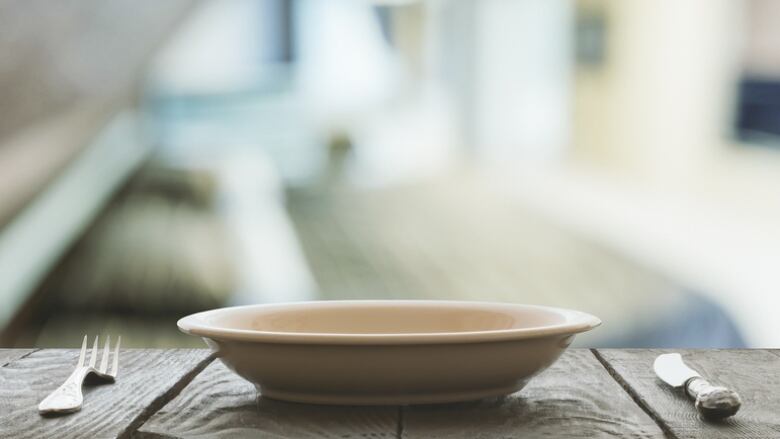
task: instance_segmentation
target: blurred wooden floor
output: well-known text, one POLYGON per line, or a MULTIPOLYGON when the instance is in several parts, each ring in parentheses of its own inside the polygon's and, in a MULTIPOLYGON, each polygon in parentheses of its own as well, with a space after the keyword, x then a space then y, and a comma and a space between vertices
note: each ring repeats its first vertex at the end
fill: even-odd
POLYGON ((288 207, 322 296, 327 299, 406 298, 496 300, 550 305, 580 309, 598 315, 615 330, 652 323, 663 310, 679 301, 681 287, 625 258, 551 224, 503 194, 501 189, 468 172, 404 187, 366 190, 342 187, 289 191, 288 207))

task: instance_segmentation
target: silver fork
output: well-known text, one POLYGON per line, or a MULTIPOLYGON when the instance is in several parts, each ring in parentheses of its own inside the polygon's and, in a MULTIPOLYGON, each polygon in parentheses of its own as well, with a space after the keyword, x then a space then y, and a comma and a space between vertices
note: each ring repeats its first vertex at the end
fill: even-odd
POLYGON ((121 335, 118 339, 114 351, 112 366, 110 372, 108 368, 110 349, 110 337, 107 337, 103 351, 100 367, 96 367, 98 351, 98 337, 95 337, 90 357, 89 364, 85 366, 87 347, 87 335, 84 336, 78 363, 74 371, 62 385, 50 394, 39 404, 38 409, 41 414, 62 413, 71 413, 80 410, 83 402, 82 385, 87 375, 92 374, 108 382, 114 382, 118 371, 118 360, 121 335))

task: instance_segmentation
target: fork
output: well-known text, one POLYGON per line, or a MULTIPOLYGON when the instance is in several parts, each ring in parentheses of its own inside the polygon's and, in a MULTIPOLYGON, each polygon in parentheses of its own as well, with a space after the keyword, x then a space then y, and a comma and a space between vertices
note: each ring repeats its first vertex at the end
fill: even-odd
POLYGON ((122 336, 119 336, 114 351, 112 366, 110 371, 108 371, 110 349, 110 336, 106 338, 101 360, 100 367, 96 367, 98 352, 98 337, 95 337, 90 357, 89 364, 85 366, 87 347, 87 335, 84 336, 78 363, 75 369, 65 382, 48 396, 39 404, 38 409, 40 414, 67 413, 72 413, 80 410, 83 402, 82 385, 86 377, 91 374, 107 382, 114 383, 117 374, 119 351, 122 336))

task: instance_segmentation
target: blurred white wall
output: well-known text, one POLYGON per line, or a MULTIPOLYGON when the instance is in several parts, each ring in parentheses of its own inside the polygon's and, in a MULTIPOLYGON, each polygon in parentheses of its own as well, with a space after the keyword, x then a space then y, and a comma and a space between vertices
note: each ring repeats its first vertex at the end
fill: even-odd
POLYGON ((266 1, 244 0, 212 0, 201 4, 185 22, 156 58, 150 74, 155 87, 163 89, 168 93, 217 93, 238 90, 256 81, 258 60, 270 50, 266 28, 257 25, 261 15, 271 3, 266 1))
POLYGON ((499 163, 534 164, 560 160, 570 141, 572 77, 572 22, 573 3, 568 1, 528 0, 483 0, 476 3, 475 82, 475 139, 478 156, 485 161, 499 163))
POLYGON ((771 206, 775 187, 780 183, 780 154, 767 149, 744 147, 733 136, 736 89, 745 55, 742 45, 748 26, 746 11, 749 2, 724 0, 641 0, 626 2, 607 0, 578 0, 577 9, 604 14, 607 22, 605 63, 599 67, 577 67, 575 79, 573 154, 577 160, 597 166, 607 172, 657 187, 675 190, 685 187, 694 191, 709 191, 750 208, 780 210, 780 206, 771 206))

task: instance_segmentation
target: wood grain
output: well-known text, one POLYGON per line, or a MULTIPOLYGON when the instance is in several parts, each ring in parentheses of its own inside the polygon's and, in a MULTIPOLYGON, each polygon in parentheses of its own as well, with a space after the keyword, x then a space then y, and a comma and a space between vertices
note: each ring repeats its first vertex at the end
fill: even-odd
POLYGON ((288 403, 257 397, 254 386, 231 372, 219 361, 215 361, 198 376, 172 401, 141 426, 136 435, 140 437, 185 437, 189 438, 236 437, 301 438, 395 438, 399 409, 395 407, 348 407, 322 406, 288 403))
POLYGON ((65 380, 77 362, 79 350, 52 349, 37 351, 0 368, 0 437, 29 438, 54 437, 58 438, 111 437, 124 436, 175 395, 181 386, 211 360, 211 354, 206 350, 125 350, 120 353, 120 367, 116 383, 96 385, 85 387, 85 400, 83 409, 75 414, 50 418, 40 416, 37 411, 38 403, 65 380))
POLYGON ((30 353, 34 351, 33 349, 0 349, 0 367, 3 367, 18 359, 30 354, 30 353))
POLYGON ((727 422, 709 423, 699 419, 690 401, 654 378, 651 363, 662 350, 597 350, 597 357, 587 350, 567 351, 555 365, 531 381, 525 389, 511 396, 466 403, 435 406, 385 407, 333 407, 286 403, 257 397, 253 386, 228 370, 220 361, 212 361, 207 350, 123 350, 118 383, 87 388, 85 409, 74 415, 49 419, 37 415, 36 404, 68 375, 79 353, 75 350, 0 350, 0 360, 8 363, 0 369, 0 437, 119 437, 164 438, 191 437, 354 438, 560 438, 611 437, 664 438, 663 426, 670 438, 780 438, 780 419, 777 414, 780 391, 780 351, 756 350, 682 350, 687 362, 714 382, 732 387, 743 395, 743 410, 727 422))
POLYGON ((704 439, 731 438, 780 438, 780 357, 769 351, 759 350, 680 350, 686 363, 713 383, 732 388, 740 394, 743 402, 741 410, 733 417, 719 423, 707 422, 700 418, 691 401, 680 391, 676 391, 657 379, 652 369, 653 362, 658 354, 672 352, 668 350, 597 350, 600 356, 637 397, 640 402, 648 408, 665 428, 678 438, 700 438, 704 439))
POLYGON ((404 438, 559 438, 612 437, 661 438, 665 436, 658 426, 630 397, 607 372, 589 350, 568 350, 552 367, 531 381, 525 389, 508 397, 475 402, 440 406, 418 406, 405 408, 402 419, 401 432, 404 438))

